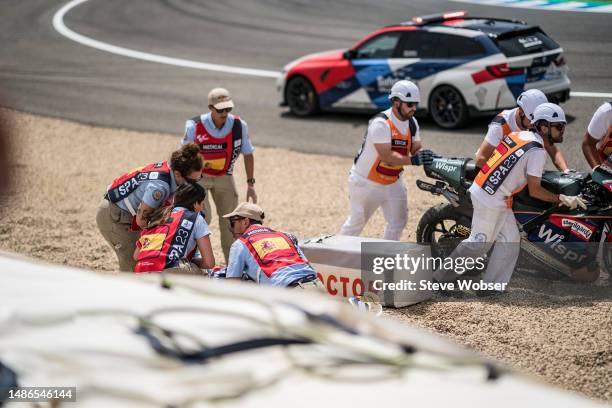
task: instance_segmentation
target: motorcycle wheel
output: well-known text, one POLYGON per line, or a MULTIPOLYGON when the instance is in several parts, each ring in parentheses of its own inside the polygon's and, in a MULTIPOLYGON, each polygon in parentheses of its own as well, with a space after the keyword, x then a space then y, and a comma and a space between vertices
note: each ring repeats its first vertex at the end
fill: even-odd
POLYGON ((462 239, 467 238, 467 236, 453 236, 453 231, 465 227, 469 228, 471 223, 469 218, 457 213, 452 205, 447 203, 443 203, 430 208, 425 212, 418 223, 416 235, 418 243, 431 244, 432 255, 437 256, 447 256, 462 239))

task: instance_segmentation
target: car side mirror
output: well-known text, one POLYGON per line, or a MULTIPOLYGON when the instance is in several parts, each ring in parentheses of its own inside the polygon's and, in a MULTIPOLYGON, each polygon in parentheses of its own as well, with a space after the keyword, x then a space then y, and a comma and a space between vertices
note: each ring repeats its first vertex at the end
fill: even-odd
POLYGON ((348 50, 346 50, 343 54, 344 59, 350 60, 356 57, 356 51, 351 49, 348 50))

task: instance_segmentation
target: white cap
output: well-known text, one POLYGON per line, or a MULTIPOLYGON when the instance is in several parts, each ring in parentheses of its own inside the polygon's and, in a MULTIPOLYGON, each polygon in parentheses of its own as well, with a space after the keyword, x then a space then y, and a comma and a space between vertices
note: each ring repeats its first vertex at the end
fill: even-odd
POLYGON ((229 218, 237 216, 252 219, 258 221, 263 221, 265 217, 263 209, 257 205, 249 202, 242 202, 235 208, 233 212, 223 215, 223 218, 229 218))
POLYGON ((534 124, 540 120, 544 120, 550 123, 567 123, 563 109, 559 106, 555 104, 546 102, 536 107, 533 113, 533 118, 531 122, 534 124))
POLYGON ((214 108, 218 109, 233 108, 234 106, 233 102, 230 95, 229 91, 223 88, 214 88, 209 92, 208 97, 208 104, 213 106, 214 108))
POLYGON ((517 100, 517 104, 523 111, 527 117, 531 120, 533 120, 533 114, 536 107, 544 103, 548 102, 546 95, 541 91, 537 89, 531 89, 525 91, 518 96, 517 100))
POLYGON ((418 88, 413 82, 406 80, 401 80, 392 85, 391 92, 388 98, 391 99, 395 97, 399 98, 402 102, 420 102, 420 93, 418 88))

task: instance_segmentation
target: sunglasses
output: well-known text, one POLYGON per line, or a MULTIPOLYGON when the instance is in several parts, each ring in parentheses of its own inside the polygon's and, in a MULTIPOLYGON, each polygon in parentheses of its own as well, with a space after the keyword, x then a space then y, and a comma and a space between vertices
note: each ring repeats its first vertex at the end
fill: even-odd
POLYGON ((419 104, 415 102, 406 102, 402 101, 402 104, 404 104, 409 108, 415 107, 419 104))
POLYGON ((217 113, 224 113, 222 112, 230 113, 232 110, 232 108, 218 109, 213 107, 217 113))
POLYGON ((245 219, 244 217, 234 217, 229 219, 230 227, 233 228, 234 228, 234 224, 239 221, 245 219))
POLYGON ((566 124, 562 123, 556 123, 549 125, 559 131, 563 131, 565 128, 566 124))

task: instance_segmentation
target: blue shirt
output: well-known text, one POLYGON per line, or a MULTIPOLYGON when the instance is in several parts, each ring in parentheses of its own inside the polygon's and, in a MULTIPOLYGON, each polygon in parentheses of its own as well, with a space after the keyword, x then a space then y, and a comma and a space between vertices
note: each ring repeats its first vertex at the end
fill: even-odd
MULTIPOLYGON (((286 287, 297 280, 308 277, 315 277, 316 273, 308 263, 291 265, 280 269, 276 271, 269 277, 262 271, 257 262, 245 244, 241 240, 237 240, 231 245, 228 264, 226 271, 226 278, 241 278, 244 273, 256 282, 275 286, 286 287)), ((291 238, 295 245, 301 258, 307 263, 307 259, 297 244, 297 240, 289 234, 286 234, 291 238)))
POLYGON ((178 189, 174 175, 171 169, 170 176, 170 184, 160 180, 146 180, 141 182, 138 186, 127 198, 132 209, 128 208, 128 206, 125 202, 125 199, 116 203, 120 208, 129 212, 134 216, 141 202, 142 202, 152 208, 158 208, 178 189))
MULTIPOLYGON (((235 118, 233 114, 228 114, 227 118, 221 129, 217 128, 212 120, 211 113, 201 114, 201 120, 208 133, 214 138, 218 138, 221 139, 229 133, 233 126, 235 118)), ((251 143, 248 132, 248 124, 242 119, 240 119, 242 126, 242 133, 241 154, 252 154, 255 150, 251 143)), ((194 120, 190 119, 186 121, 185 129, 185 133, 181 143, 183 145, 191 142, 195 142, 195 130, 196 126, 194 120)))

